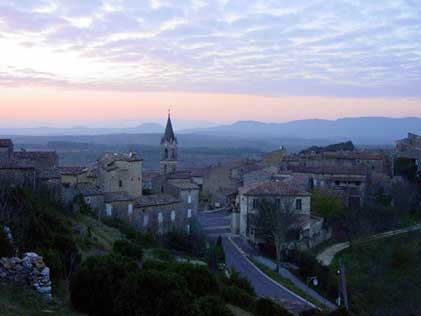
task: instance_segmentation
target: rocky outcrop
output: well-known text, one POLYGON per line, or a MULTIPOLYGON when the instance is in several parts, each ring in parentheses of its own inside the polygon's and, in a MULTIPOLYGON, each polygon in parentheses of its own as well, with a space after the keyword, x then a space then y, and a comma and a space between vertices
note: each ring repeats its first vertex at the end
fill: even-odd
POLYGON ((44 263, 43 258, 35 253, 25 253, 22 259, 16 257, 8 258, 0 258, 0 281, 4 281, 22 285, 23 286, 28 286, 34 289, 39 293, 47 298, 51 298, 51 294, 52 288, 51 289, 50 270, 44 263))

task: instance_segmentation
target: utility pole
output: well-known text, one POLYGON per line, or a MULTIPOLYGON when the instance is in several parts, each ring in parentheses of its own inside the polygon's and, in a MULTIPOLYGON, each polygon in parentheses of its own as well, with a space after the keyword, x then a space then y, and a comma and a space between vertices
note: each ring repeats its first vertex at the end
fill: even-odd
POLYGON ((345 267, 342 259, 340 259, 339 262, 339 268, 337 272, 340 278, 339 283, 339 296, 337 302, 340 307, 342 305, 342 301, 343 299, 343 304, 346 309, 349 310, 349 303, 347 289, 346 282, 346 278, 345 267))

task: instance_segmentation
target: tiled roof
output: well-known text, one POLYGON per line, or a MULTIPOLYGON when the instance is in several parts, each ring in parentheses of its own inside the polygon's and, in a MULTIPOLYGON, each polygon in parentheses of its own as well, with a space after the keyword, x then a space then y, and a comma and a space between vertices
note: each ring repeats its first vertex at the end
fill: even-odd
POLYGON ((128 153, 130 154, 122 153, 106 153, 98 162, 102 167, 104 169, 110 171, 118 168, 113 164, 117 161, 122 161, 131 162, 142 161, 143 159, 136 153, 128 153))
POLYGON ((37 177, 41 179, 59 179, 62 177, 58 168, 48 168, 46 169, 38 169, 36 173, 37 177))
POLYGON ((120 191, 122 192, 110 192, 104 193, 104 198, 105 202, 115 202, 132 201, 135 199, 125 191, 120 191))
POLYGON ((240 188, 240 193, 244 195, 263 195, 284 196, 310 196, 311 194, 300 186, 294 185, 288 181, 282 180, 269 180, 257 184, 246 187, 240 188))
POLYGON ((135 203, 135 207, 138 208, 153 206, 166 205, 171 204, 175 204, 180 202, 180 200, 171 195, 167 194, 156 194, 152 195, 146 195, 138 198, 135 203))
POLYGON ((35 167, 31 164, 27 163, 23 161, 13 160, 4 160, 6 161, 0 160, 0 169, 35 169, 35 167))
POLYGON ((84 167, 76 166, 72 167, 60 167, 61 176, 62 175, 78 175, 83 174, 83 173, 88 171, 88 169, 84 167))
POLYGON ((177 188, 182 189, 198 190, 199 188, 199 186, 189 180, 169 180, 168 182, 172 185, 176 186, 177 188))
POLYGON ((382 155, 370 153, 371 152, 357 152, 353 151, 355 152, 327 152, 322 154, 323 158, 328 159, 342 159, 361 160, 384 160, 384 158, 382 155))
POLYGON ((14 152, 15 159, 20 159, 33 160, 42 159, 57 160, 58 156, 56 152, 52 151, 30 151, 23 150, 14 152))
POLYGON ((324 165, 316 166, 306 166, 300 165, 296 166, 292 165, 288 167, 288 170, 295 173, 312 174, 320 174, 343 175, 367 175, 368 171, 367 167, 363 165, 353 166, 328 166, 324 165))
POLYGON ((104 194, 100 188, 95 185, 91 183, 80 183, 76 185, 77 190, 83 195, 85 196, 104 195, 104 194))

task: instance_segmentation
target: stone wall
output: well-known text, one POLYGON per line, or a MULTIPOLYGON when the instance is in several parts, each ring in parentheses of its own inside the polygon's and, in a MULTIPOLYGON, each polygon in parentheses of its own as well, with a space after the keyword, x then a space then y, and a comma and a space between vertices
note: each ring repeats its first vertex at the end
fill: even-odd
POLYGON ((51 293, 52 291, 50 277, 50 271, 43 261, 43 257, 39 256, 35 253, 25 253, 22 259, 16 257, 8 258, 0 258, 0 281, 4 281, 18 284, 24 286, 28 286, 47 298, 51 298, 51 293))

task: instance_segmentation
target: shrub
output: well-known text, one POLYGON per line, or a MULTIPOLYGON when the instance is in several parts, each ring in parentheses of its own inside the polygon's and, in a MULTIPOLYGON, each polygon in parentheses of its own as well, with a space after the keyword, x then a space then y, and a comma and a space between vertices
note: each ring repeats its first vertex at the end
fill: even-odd
POLYGON ((137 261, 141 261, 143 258, 143 248, 138 245, 133 243, 126 240, 119 240, 114 242, 113 247, 113 252, 132 259, 137 261))
POLYGON ((232 312, 227 308, 225 304, 221 299, 221 298, 214 296, 206 296, 198 300, 197 304, 200 311, 200 315, 203 316, 233 316, 232 312))
POLYGON ((3 230, 3 226, 0 222, 0 258, 3 257, 10 257, 14 255, 14 250, 4 231, 3 230))
POLYGON ((170 268, 170 271, 176 274, 182 276, 186 280, 188 288, 193 294, 199 297, 210 295, 219 295, 219 286, 214 275, 209 272, 205 267, 188 264, 177 264, 170 268))
POLYGON ((137 266, 131 261, 124 257, 120 257, 112 255, 106 255, 108 256, 91 257, 86 260, 80 267, 77 272, 73 274, 70 284, 70 289, 71 301, 73 305, 78 311, 87 313, 92 316, 114 316, 113 309, 113 301, 118 295, 123 285, 128 278, 129 274, 137 271, 137 266))
POLYGON ((194 303, 193 297, 186 287, 186 284, 182 277, 174 274, 152 270, 145 270, 138 273, 131 275, 124 284, 119 294, 114 301, 114 311, 115 315, 172 315, 177 316, 200 315, 197 307, 194 303))
POLYGON ((341 308, 337 310, 330 313, 329 316, 351 316, 351 314, 348 310, 344 308, 341 308))
POLYGON ((262 298, 257 300, 256 305, 256 314, 260 316, 287 316, 291 315, 287 310, 274 302, 272 300, 264 298, 262 298))
POLYGON ((242 277, 241 277, 239 273, 235 271, 233 271, 228 279, 228 283, 231 285, 233 285, 241 289, 250 295, 255 296, 255 292, 253 287, 250 282, 250 281, 242 277))
POLYGON ((323 314, 320 310, 316 309, 311 309, 303 311, 298 315, 303 316, 322 316, 323 314))
POLYGON ((243 290, 235 286, 227 286, 222 289, 222 296, 227 303, 230 303, 237 306, 240 306, 245 309, 249 311, 254 311, 255 305, 255 298, 243 290))
POLYGON ((153 249, 152 254, 154 257, 160 260, 167 261, 169 261, 173 260, 173 256, 170 251, 167 250, 162 248, 155 248, 157 249, 153 249))

